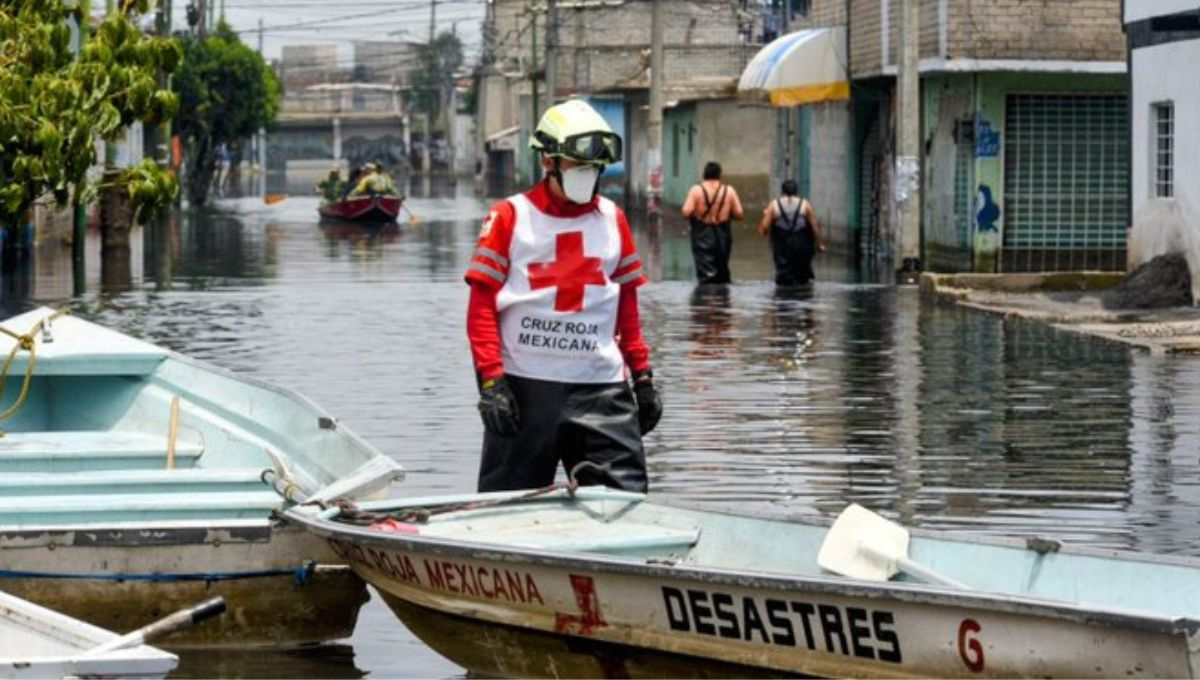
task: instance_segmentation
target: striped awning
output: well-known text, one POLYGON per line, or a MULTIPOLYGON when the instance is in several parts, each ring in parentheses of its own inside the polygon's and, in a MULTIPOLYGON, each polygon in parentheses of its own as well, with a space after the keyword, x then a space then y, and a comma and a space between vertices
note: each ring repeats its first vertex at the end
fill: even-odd
POLYGON ((740 79, 738 89, 739 95, 749 98, 769 100, 772 106, 786 107, 826 101, 848 100, 850 93, 846 64, 847 47, 845 26, 801 30, 780 37, 762 48, 747 66, 740 79))

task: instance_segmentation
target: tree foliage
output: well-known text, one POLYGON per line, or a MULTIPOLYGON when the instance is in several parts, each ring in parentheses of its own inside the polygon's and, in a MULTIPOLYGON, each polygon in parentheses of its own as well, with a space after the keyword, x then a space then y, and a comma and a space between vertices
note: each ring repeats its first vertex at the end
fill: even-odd
POLYGON ((463 65, 464 61, 462 42, 455 33, 443 32, 436 36, 433 42, 421 46, 418 53, 419 68, 412 76, 412 88, 409 104, 417 110, 429 113, 434 120, 438 119, 443 109, 448 103, 455 84, 455 75, 463 65))
MULTIPOLYGON (((50 193, 61 204, 67 201, 72 186, 82 201, 91 200, 96 188, 88 184, 87 171, 96 161, 95 136, 114 141, 135 120, 152 125, 173 117, 179 106, 175 94, 156 87, 157 69, 169 72, 179 64, 182 54, 175 41, 142 35, 131 19, 148 9, 146 0, 121 2, 121 11, 105 18, 77 55, 73 53, 71 21, 85 26, 89 15, 86 1, 67 8, 61 0, 0 0, 0 225, 13 229, 21 224, 34 201, 50 193)), ((144 220, 173 199, 179 189, 174 176, 148 161, 119 175, 116 181, 128 187, 138 219, 144 220)))
POLYGON ((205 204, 222 147, 235 151, 260 129, 271 127, 279 112, 281 87, 275 74, 258 53, 246 46, 226 22, 222 21, 206 39, 189 38, 184 41, 184 63, 173 80, 173 87, 181 102, 181 112, 176 121, 176 129, 185 141, 187 153, 187 189, 190 201, 197 204, 205 204))

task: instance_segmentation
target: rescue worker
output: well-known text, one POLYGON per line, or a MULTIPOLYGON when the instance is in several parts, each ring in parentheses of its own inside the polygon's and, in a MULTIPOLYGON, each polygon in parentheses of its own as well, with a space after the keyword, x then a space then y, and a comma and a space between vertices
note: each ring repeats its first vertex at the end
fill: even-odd
POLYGON ((337 202, 341 197, 344 189, 340 174, 340 166, 335 165, 330 171, 327 177, 318 184, 316 188, 325 202, 337 202))
POLYGON ((655 428, 663 409, 653 382, 649 353, 640 326, 636 289, 647 281, 625 215, 613 202, 596 194, 604 167, 622 160, 622 140, 589 104, 573 99, 546 110, 529 145, 538 154, 546 177, 532 189, 496 204, 484 221, 476 250, 464 279, 471 287, 467 327, 480 393, 478 406, 485 429, 478 485, 480 492, 543 487, 552 483, 559 463, 569 472, 585 461, 575 478, 582 484, 600 484, 642 493, 648 488, 642 436, 655 428))
POLYGON ((380 164, 372 162, 364 165, 362 174, 354 190, 353 195, 357 196, 372 195, 395 195, 397 191, 392 179, 382 169, 380 164))
POLYGON ((703 181, 690 189, 682 209, 682 216, 690 221, 691 245, 698 281, 702 284, 719 284, 730 283, 729 262, 732 247, 731 220, 744 218, 743 209, 738 195, 735 189, 721 182, 722 167, 716 162, 707 162, 703 172, 703 181))
POLYGON ((809 200, 798 197, 796 181, 786 179, 781 186, 782 196, 767 204, 758 226, 760 236, 769 237, 776 274, 775 281, 778 286, 796 286, 806 284, 813 280, 812 260, 816 252, 825 250, 816 218, 809 200))

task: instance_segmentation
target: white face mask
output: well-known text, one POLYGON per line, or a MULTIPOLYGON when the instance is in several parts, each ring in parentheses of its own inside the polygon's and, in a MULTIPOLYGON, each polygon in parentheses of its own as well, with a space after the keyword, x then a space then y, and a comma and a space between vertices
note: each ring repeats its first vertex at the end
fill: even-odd
POLYGON ((599 167, 584 165, 561 171, 561 176, 563 192, 570 201, 579 204, 586 203, 593 199, 593 194, 599 174, 599 167))

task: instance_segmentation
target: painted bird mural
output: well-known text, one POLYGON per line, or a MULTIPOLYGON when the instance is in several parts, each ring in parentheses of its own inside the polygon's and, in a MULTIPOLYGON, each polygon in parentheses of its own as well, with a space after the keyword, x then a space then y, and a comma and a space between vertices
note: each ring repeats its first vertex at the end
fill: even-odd
POLYGON ((977 231, 990 232, 998 231, 997 223, 1002 213, 993 199, 992 191, 988 185, 980 184, 977 191, 975 220, 977 231))

